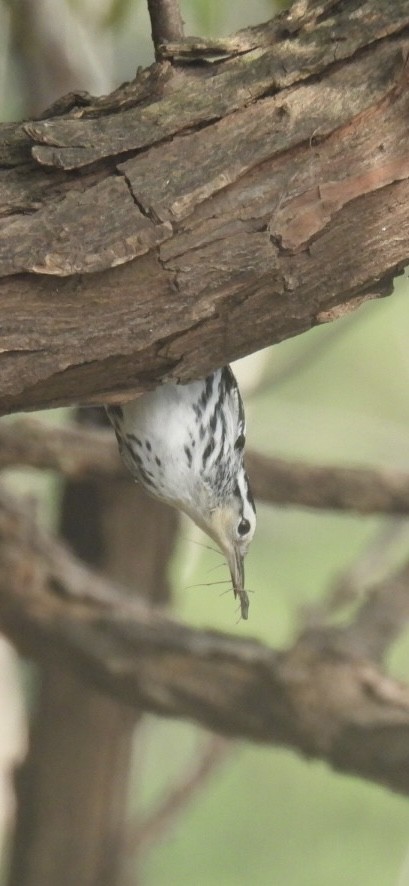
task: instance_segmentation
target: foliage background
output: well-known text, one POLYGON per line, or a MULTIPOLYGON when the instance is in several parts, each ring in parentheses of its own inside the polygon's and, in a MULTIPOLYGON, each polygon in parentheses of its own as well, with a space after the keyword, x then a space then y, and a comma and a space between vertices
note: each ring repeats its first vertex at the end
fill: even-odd
MULTIPOLYGON (((256 886, 323 886, 329 882, 334 886, 404 886, 409 883, 409 809, 406 800, 358 780, 333 773, 320 763, 306 761, 287 751, 235 745, 205 787, 168 831, 165 839, 147 855, 143 878, 146 886, 195 883, 199 886, 244 886, 250 881, 256 886)), ((308 459, 315 462, 391 466, 409 470, 408 436, 409 416, 408 290, 406 278, 399 278, 393 298, 367 304, 355 314, 329 326, 318 328, 243 362, 237 368, 245 394, 249 445, 275 455, 308 459)), ((235 624, 231 594, 221 595, 220 585, 202 586, 226 574, 214 569, 221 557, 195 543, 203 540, 186 521, 172 567, 176 611, 187 622, 255 636, 275 646, 291 642, 302 618, 352 565, 366 557, 362 591, 405 557, 409 539, 409 521, 353 517, 259 506, 257 534, 248 557, 247 584, 252 593, 250 622, 235 624), (393 542, 384 548, 385 530, 390 533, 393 542)), ((24 33, 21 0, 3 0, 0 6, 0 97, 3 119, 14 119, 31 113, 32 92, 27 88, 27 58, 37 65, 40 36, 62 41, 79 88, 101 93, 133 75, 137 66, 153 61, 146 4, 140 0, 31 0, 39 32, 24 33)), ((147 718, 137 737, 137 766, 130 782, 130 813, 151 807, 195 755, 201 740, 193 726, 147 718)), ((265 0, 229 4, 227 0, 184 0, 183 9, 187 33, 220 35, 270 18, 277 8, 265 0)), ((3 741, 14 730, 7 763, 21 746, 21 721, 14 677, 9 671, 0 690, 3 741)), ((9 481, 43 494, 45 519, 51 520, 58 504, 58 484, 25 474, 9 481)), ((409 644, 403 639, 394 650, 390 664, 394 673, 407 678, 409 667, 409 644)), ((65 420, 60 410, 49 420, 65 420)))

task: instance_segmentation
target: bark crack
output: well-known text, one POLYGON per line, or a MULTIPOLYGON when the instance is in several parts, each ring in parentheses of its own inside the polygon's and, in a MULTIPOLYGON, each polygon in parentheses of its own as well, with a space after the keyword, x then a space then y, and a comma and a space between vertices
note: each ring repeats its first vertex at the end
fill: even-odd
POLYGON ((132 184, 129 177, 124 169, 120 169, 116 164, 115 170, 115 174, 120 177, 123 178, 127 186, 133 201, 143 216, 147 218, 151 221, 155 221, 151 216, 149 209, 139 200, 133 189, 132 184))

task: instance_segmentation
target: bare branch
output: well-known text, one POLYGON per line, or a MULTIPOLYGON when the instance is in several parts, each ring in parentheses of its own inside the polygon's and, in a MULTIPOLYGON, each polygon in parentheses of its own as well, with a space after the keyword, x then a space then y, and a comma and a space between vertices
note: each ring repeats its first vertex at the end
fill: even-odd
POLYGON ((152 37, 155 49, 156 59, 161 58, 162 54, 158 48, 163 44, 182 41, 183 35, 183 21, 181 16, 179 0, 148 0, 148 7, 151 23, 152 33, 152 37))
POLYGON ((409 514, 409 476, 402 472, 387 468, 370 469, 366 468, 312 465, 301 461, 292 461, 264 456, 258 453, 250 452, 247 457, 247 466, 255 493, 261 500, 280 505, 291 505, 301 507, 352 511, 363 515, 375 513, 409 514))
POLYGON ((180 782, 171 788, 169 793, 160 804, 146 819, 136 823, 131 829, 128 838, 128 850, 133 853, 141 850, 145 851, 156 845, 158 841, 165 836, 178 818, 224 760, 227 755, 231 755, 233 748, 238 748, 233 743, 218 736, 212 736, 206 743, 204 748, 190 767, 187 773, 184 773, 180 782))
POLYGON ((334 627, 326 624, 324 620, 327 611, 325 606, 317 612, 317 617, 314 624, 314 611, 310 622, 300 636, 307 638, 309 643, 315 638, 313 642, 330 646, 333 652, 359 659, 364 659, 380 663, 391 645, 403 631, 409 619, 409 562, 402 569, 374 587, 366 590, 362 603, 355 615, 346 625, 334 627))
MULTIPOLYGON (((363 515, 377 513, 409 515, 409 474, 387 468, 373 469, 352 467, 320 466, 299 461, 293 462, 249 452, 246 459, 254 493, 257 498, 269 504, 356 512, 363 515)), ((57 470, 66 476, 81 480, 90 475, 128 476, 120 460, 113 434, 109 431, 93 431, 73 426, 55 426, 33 419, 22 418, 11 422, 0 422, 0 468, 27 466, 57 470)))
POLYGON ((85 429, 74 425, 66 426, 57 426, 34 419, 20 418, 11 422, 5 421, 0 422, 0 469, 11 467, 24 466, 45 469, 57 470, 66 477, 79 480, 95 475, 103 475, 111 477, 125 476, 125 470, 119 457, 116 441, 110 430, 97 430, 85 429))
POLYGON ((409 619, 409 563, 401 571, 367 593, 363 603, 353 621, 340 631, 339 636, 340 641, 345 649, 349 649, 354 655, 364 656, 378 662, 382 661, 388 649, 401 633, 409 619))
POLYGON ((394 572, 394 553, 396 559, 396 547, 399 542, 406 541, 406 547, 409 536, 409 526, 408 521, 401 518, 391 518, 382 522, 380 529, 373 536, 352 564, 348 564, 333 581, 322 602, 301 608, 301 623, 308 627, 317 627, 326 623, 333 614, 352 603, 361 603, 373 587, 379 584, 385 576, 394 572))
MULTIPOLYGON (((24 505, 18 506, 3 491, 0 496, 0 618, 3 630, 25 652, 39 661, 66 663, 107 692, 128 703, 167 716, 188 718, 222 734, 293 747, 306 756, 323 758, 335 768, 367 778, 409 794, 409 688, 385 676, 374 664, 362 657, 361 648, 350 650, 341 633, 331 629, 305 634, 292 649, 278 653, 257 642, 184 626, 149 608, 139 599, 130 600, 122 591, 92 573, 31 522, 24 505)), ((377 630, 382 630, 387 607, 382 607, 382 620, 376 616, 377 630)), ((408 577, 406 573, 399 578, 403 593, 408 577)))

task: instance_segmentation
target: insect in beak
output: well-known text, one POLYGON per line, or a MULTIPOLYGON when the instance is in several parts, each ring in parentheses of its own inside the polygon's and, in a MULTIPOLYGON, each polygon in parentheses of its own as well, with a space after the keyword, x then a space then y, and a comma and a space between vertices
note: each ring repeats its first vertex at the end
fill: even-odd
POLYGON ((230 552, 226 555, 232 581, 234 594, 236 598, 239 597, 241 612, 241 616, 244 620, 248 620, 249 600, 248 595, 244 588, 244 560, 238 546, 235 545, 230 552))

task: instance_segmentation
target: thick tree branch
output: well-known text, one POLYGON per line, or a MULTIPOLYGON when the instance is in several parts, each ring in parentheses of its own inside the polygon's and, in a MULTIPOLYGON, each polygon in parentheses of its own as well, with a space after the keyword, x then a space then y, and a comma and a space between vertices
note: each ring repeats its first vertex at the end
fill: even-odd
POLYGON ((339 316, 366 298, 390 293, 393 278, 409 259, 409 166, 407 155, 409 108, 407 76, 409 1, 367 0, 360 6, 358 28, 354 0, 339 4, 324 2, 296 5, 271 23, 239 34, 234 42, 225 41, 211 68, 199 60, 214 51, 204 44, 182 43, 189 65, 177 58, 153 67, 109 97, 95 100, 85 95, 71 95, 50 110, 48 118, 17 126, 8 124, 0 129, 0 295, 2 306, 0 411, 5 412, 61 404, 119 399, 167 378, 190 379, 230 360, 339 316))
MULTIPOLYGON (((193 630, 149 609, 142 601, 129 597, 82 566, 63 548, 33 525, 24 506, 18 506, 2 491, 0 499, 0 619, 4 631, 27 653, 41 662, 66 662, 105 691, 129 703, 163 715, 193 719, 215 731, 255 741, 284 744, 310 757, 321 757, 337 769, 373 780, 409 794, 409 689, 384 675, 343 637, 342 632, 331 629, 305 634, 292 649, 278 653, 254 641, 229 637, 215 632, 193 630)), ((406 592, 405 607, 400 606, 400 621, 408 616, 409 598, 407 591, 409 572, 408 567, 399 577, 401 601, 406 592)))
MULTIPOLYGON (((392 469, 371 469, 355 467, 323 466, 271 457, 250 451, 246 459, 254 493, 258 499, 271 504, 355 512, 362 514, 383 513, 409 515, 409 477, 406 473, 392 469)), ((68 477, 85 480, 91 476, 119 477, 128 475, 119 457, 116 442, 111 431, 93 431, 73 426, 63 427, 54 426, 36 420, 23 418, 0 424, 0 469, 25 466, 56 470, 68 477)))

